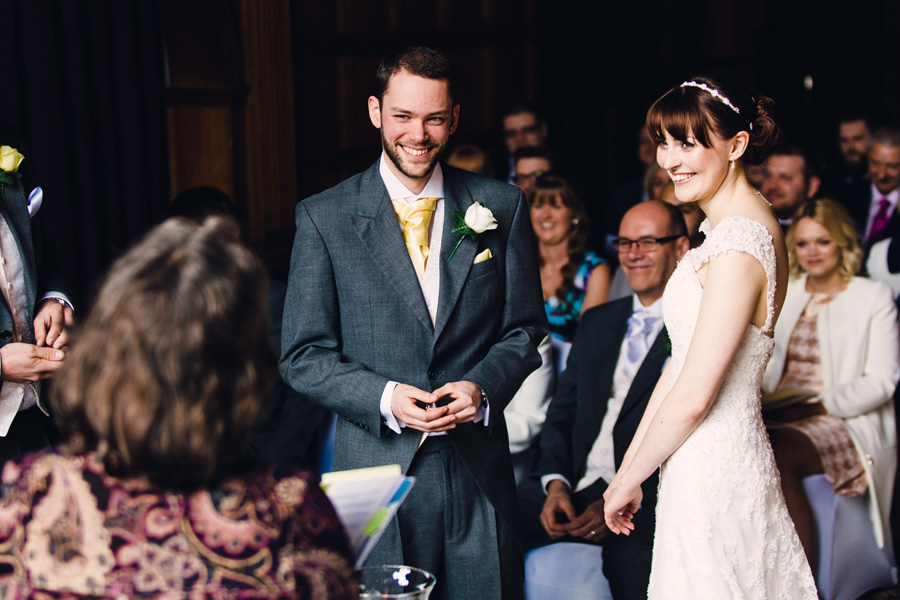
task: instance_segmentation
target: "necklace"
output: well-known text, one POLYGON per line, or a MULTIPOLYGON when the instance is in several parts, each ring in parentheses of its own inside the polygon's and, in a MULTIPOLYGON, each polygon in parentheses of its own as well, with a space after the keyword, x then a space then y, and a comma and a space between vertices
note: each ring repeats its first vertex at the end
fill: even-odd
POLYGON ((567 263, 563 263, 557 266, 546 264, 543 269, 545 276, 549 278, 554 276, 558 269, 559 269, 567 263))

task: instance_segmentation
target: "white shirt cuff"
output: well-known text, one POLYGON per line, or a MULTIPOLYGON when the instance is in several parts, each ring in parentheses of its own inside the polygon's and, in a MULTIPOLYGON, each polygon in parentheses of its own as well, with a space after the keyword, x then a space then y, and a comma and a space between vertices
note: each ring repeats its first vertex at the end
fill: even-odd
POLYGON ((566 485, 570 492, 571 492, 572 487, 570 483, 566 478, 559 474, 549 474, 541 477, 541 482, 542 488, 545 494, 547 494, 547 488, 550 482, 554 480, 560 480, 566 485))
POLYGON ((45 294, 40 300, 43 301, 49 299, 53 299, 62 301, 67 306, 74 311, 74 307, 70 300, 66 295, 61 292, 56 291, 52 291, 45 294))
POLYGON ((407 426, 397 419, 392 412, 391 405, 392 395, 399 382, 389 381, 386 385, 383 391, 380 402, 380 412, 388 428, 398 434, 401 434, 401 429, 407 426))

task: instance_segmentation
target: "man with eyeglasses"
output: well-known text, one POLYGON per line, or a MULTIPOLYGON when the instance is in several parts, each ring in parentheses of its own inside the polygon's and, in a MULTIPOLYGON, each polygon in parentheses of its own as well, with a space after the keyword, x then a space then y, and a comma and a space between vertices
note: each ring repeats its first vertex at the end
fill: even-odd
POLYGON ((505 112, 502 118, 502 128, 506 151, 497 156, 494 165, 496 177, 514 185, 515 169, 514 159, 516 151, 520 148, 527 146, 540 146, 546 144, 547 136, 547 125, 541 117, 536 107, 529 104, 524 103, 515 105, 505 112))
POLYGON ((610 536, 603 517, 603 493, 620 465, 671 350, 663 323, 661 299, 666 283, 690 245, 683 216, 677 208, 660 201, 648 201, 632 207, 623 217, 615 243, 623 270, 633 290, 633 295, 588 310, 583 316, 540 435, 540 458, 531 478, 518 487, 525 550, 538 549, 526 556, 526 588, 531 599, 539 600, 543 582, 532 576, 540 572, 553 573, 554 583, 546 588, 558 597, 579 597, 579 591, 598 584, 571 566, 602 552, 603 571, 615 600, 646 598, 652 551, 657 480, 654 476, 643 483, 644 501, 635 518, 636 527, 630 536, 610 536), (557 542, 573 542, 603 547, 579 547, 557 542))
POLYGON ((538 177, 552 170, 553 164, 549 150, 546 146, 523 146, 516 151, 514 158, 515 169, 514 184, 521 188, 525 194, 528 199, 538 177))

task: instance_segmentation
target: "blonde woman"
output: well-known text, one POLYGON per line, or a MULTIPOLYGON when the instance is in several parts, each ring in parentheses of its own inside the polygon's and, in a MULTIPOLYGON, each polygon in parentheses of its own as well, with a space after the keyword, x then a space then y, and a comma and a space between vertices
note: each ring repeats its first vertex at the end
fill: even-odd
POLYGON ((767 413, 767 421, 788 508, 810 562, 817 556, 814 519, 802 483, 803 477, 824 473, 833 484, 835 494, 850 496, 867 495, 876 543, 883 547, 890 534, 889 515, 897 459, 893 393, 900 376, 897 316, 892 294, 885 284, 856 276, 862 255, 850 217, 842 206, 829 199, 817 199, 799 207, 787 235, 791 278, 780 319, 775 329, 775 349, 763 380, 764 391, 795 398, 810 396, 809 400, 767 413))

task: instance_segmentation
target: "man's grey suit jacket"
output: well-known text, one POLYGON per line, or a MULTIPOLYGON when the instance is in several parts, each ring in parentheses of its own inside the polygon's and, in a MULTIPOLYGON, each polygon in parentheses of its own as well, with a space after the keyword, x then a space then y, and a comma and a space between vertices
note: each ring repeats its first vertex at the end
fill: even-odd
MULTIPOLYGON (((396 217, 376 163, 370 169, 296 206, 296 231, 284 316, 281 371, 287 384, 339 414, 334 468, 343 469, 398 463, 407 472, 422 434, 407 427, 399 436, 384 426, 378 405, 385 386, 391 380, 431 391, 451 381, 470 380, 482 387, 490 405, 489 427, 481 423, 464 423, 449 432, 453 445, 492 505, 513 532, 517 532, 514 484, 503 410, 526 376, 541 363, 536 347, 547 332, 534 240, 528 210, 521 191, 507 184, 443 165, 445 196, 442 247, 431 251, 429 259, 441 261, 439 304, 433 326, 396 217), (464 212, 475 200, 492 210, 499 228, 481 234, 476 242, 465 239, 448 263, 447 259, 460 236, 452 232, 455 212, 464 212), (473 265, 475 255, 489 247, 493 258, 473 265)), ((391 550, 402 560, 398 541, 391 550)))

